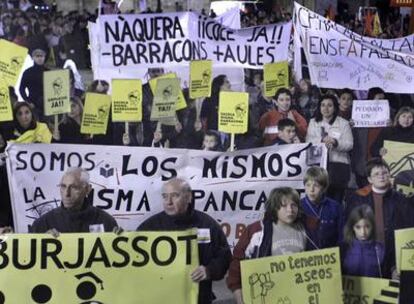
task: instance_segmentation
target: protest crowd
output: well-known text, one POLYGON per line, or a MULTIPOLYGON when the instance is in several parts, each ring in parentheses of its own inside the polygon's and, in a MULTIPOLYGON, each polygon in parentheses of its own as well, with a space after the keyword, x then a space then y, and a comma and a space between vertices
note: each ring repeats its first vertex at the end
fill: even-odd
MULTIPOLYGON (((225 279, 237 304, 251 303, 243 297, 242 261, 339 247, 342 275, 401 280, 396 258, 395 231, 399 229, 414 228, 414 184, 413 157, 406 156, 405 171, 395 171, 398 166, 389 162, 390 155, 394 155, 392 142, 414 146, 414 95, 368 83, 362 90, 351 89, 345 82, 339 88, 321 87, 312 80, 311 64, 302 51, 301 78, 297 79, 290 59, 287 85, 277 87, 270 96, 266 88, 266 72, 262 69, 243 68, 244 79, 238 79, 247 95, 246 104, 235 108, 235 116, 247 112, 247 131, 231 134, 221 130, 220 97, 225 93, 234 91, 234 77, 220 72, 205 73, 210 90, 206 97, 195 98, 188 83, 180 84, 178 93, 170 81, 161 91, 150 83, 170 73, 169 64, 146 67, 146 79, 142 79, 142 89, 129 93, 128 100, 141 99, 141 120, 125 122, 113 118, 114 112, 102 107, 101 111, 106 118, 104 133, 85 132, 89 108, 88 101, 110 100, 115 91, 114 82, 96 78, 90 83, 84 83, 81 71, 93 68, 87 22, 97 22, 98 16, 106 16, 104 11, 63 13, 50 6, 48 14, 38 10, 27 1, 6 2, 1 8, 0 39, 28 49, 33 65, 22 71, 18 85, 0 81, 0 112, 4 102, 11 102, 12 120, 0 119, 0 134, 1 163, 0 172, 0 232, 4 234, 17 232, 14 196, 10 177, 15 166, 7 152, 8 145, 41 144, 55 147, 65 143, 91 152, 95 146, 133 147, 136 159, 149 155, 181 155, 178 150, 199 150, 196 155, 239 155, 245 151, 244 160, 257 151, 277 151, 302 144, 320 145, 326 154, 326 164, 304 166, 299 189, 279 182, 266 184, 266 200, 260 211, 261 216, 244 222, 244 227, 233 244, 227 240, 219 221, 193 203, 198 193, 190 175, 163 177, 158 193, 159 212, 136 224, 136 231, 179 231, 198 227, 198 237, 208 238, 208 242, 199 241, 199 266, 191 271, 190 279, 199 284, 198 303, 213 303, 212 281, 225 279), (49 95, 45 90, 46 72, 67 70, 70 106, 68 112, 51 115, 44 104, 49 95), (378 106, 380 100, 382 108, 388 115, 379 126, 365 126, 355 116, 356 105, 365 106, 369 113, 370 104, 378 106), (176 100, 182 91, 184 105, 173 109, 174 117, 162 117, 155 109, 162 98, 169 99, 172 94, 176 100)), ((50 233, 59 240, 61 233, 110 232, 121 236, 129 230, 119 222, 117 216, 92 205, 88 199, 97 194, 92 188, 96 186, 88 169, 72 167, 59 173, 59 203, 55 209, 43 212, 31 220, 28 230, 32 233, 50 233)), ((349 12, 345 1, 340 1, 335 13, 326 7, 325 17, 355 33, 375 39, 398 39, 409 35, 409 17, 399 15, 398 9, 382 12, 367 11, 360 19, 349 12), (375 17, 380 17, 381 30, 375 24, 375 17)), ((241 29, 292 21, 293 13, 277 5, 270 8, 260 4, 245 4, 241 12, 241 29)), ((57 93, 64 84, 55 81, 53 85, 57 93)), ((58 183, 51 174, 49 183, 58 183)))

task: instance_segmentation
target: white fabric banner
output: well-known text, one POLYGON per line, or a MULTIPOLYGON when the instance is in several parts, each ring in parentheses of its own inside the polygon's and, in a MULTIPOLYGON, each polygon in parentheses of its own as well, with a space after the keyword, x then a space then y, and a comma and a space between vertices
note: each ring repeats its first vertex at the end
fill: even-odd
POLYGON ((191 60, 212 60, 215 67, 249 68, 260 69, 266 63, 285 61, 288 57, 288 48, 292 22, 259 26, 238 30, 225 27, 213 19, 191 12, 181 13, 147 14, 133 15, 102 15, 99 20, 97 44, 91 43, 92 53, 98 54, 100 67, 105 68, 118 68, 129 67, 140 68, 157 67, 172 63, 176 65, 187 66, 191 60))
POLYGON ((219 222, 232 246, 246 225, 261 218, 267 196, 274 187, 289 186, 299 189, 304 189, 302 180, 309 165, 319 163, 326 168, 326 149, 321 146, 311 146, 311 144, 294 144, 223 153, 181 149, 160 149, 137 147, 48 144, 12 144, 7 147, 7 165, 15 228, 16 232, 21 233, 27 232, 30 224, 41 215, 60 205, 60 195, 58 185, 64 171, 71 167, 82 167, 89 171, 93 190, 89 197, 93 204, 105 210, 114 216, 120 226, 127 230, 135 230, 140 223, 150 216, 162 210, 161 187, 164 182, 174 176, 184 177, 191 184, 196 209, 206 212, 219 222))
POLYGON ((380 87, 387 92, 402 93, 414 93, 413 79, 414 73, 414 35, 395 39, 378 39, 361 36, 340 25, 321 16, 295 2, 294 19, 295 35, 300 35, 295 41, 300 39, 308 64, 312 84, 322 88, 333 88, 337 89, 346 88, 357 90, 367 90, 373 87, 380 87))
POLYGON ((377 127, 386 127, 388 122, 390 119, 390 111, 389 104, 388 100, 354 100, 352 107, 352 119, 354 122, 354 127, 358 128, 377 127))

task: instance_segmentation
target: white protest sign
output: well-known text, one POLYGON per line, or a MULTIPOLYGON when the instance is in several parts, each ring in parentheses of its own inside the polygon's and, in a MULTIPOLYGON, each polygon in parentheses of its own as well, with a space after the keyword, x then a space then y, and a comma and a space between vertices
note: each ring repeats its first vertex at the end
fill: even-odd
POLYGON ((288 59, 288 48, 292 23, 290 22, 259 26, 239 30, 228 28, 210 18, 190 12, 183 13, 146 14, 136 15, 102 15, 99 20, 99 30, 98 45, 91 44, 92 52, 97 52, 100 57, 100 64, 102 68, 122 68, 127 66, 136 68, 149 67, 158 67, 169 64, 188 66, 190 60, 212 60, 215 66, 222 67, 238 67, 259 69, 266 63, 284 61, 288 59))
POLYGON ((326 149, 308 144, 296 144, 277 146, 223 153, 181 149, 158 149, 139 147, 47 144, 12 144, 7 147, 8 159, 8 175, 16 232, 27 232, 30 224, 37 218, 60 204, 60 196, 58 184, 64 172, 70 167, 84 167, 89 173, 93 190, 89 197, 93 204, 112 214, 123 229, 134 230, 145 219, 162 210, 161 185, 174 176, 185 177, 193 188, 195 208, 208 213, 219 222, 232 245, 247 225, 261 218, 267 196, 274 187, 288 186, 303 190, 303 178, 307 168, 316 161, 326 167, 326 149))
MULTIPOLYGON (((414 93, 413 79, 414 75, 414 35, 395 39, 378 39, 361 36, 338 24, 319 15, 295 2, 294 19, 295 35, 300 36, 294 39, 295 43, 301 42, 308 63, 311 83, 319 87, 340 89, 345 87, 356 90, 367 90, 373 87, 380 87, 388 92, 401 93, 414 93)), ((300 67, 295 65, 296 70, 300 67)))
POLYGON ((389 104, 388 100, 354 100, 352 107, 352 119, 354 122, 354 127, 358 128, 381 127, 386 127, 387 123, 390 118, 390 111, 389 104))

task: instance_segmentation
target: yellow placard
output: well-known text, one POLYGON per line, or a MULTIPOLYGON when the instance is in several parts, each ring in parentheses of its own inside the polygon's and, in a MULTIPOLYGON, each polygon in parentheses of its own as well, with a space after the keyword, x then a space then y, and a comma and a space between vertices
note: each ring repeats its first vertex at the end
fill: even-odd
POLYGON ((384 141, 384 147, 387 151, 383 158, 389 164, 390 168, 391 177, 393 178, 396 190, 402 193, 408 197, 414 197, 414 169, 413 171, 414 164, 412 159, 413 155, 414 148, 414 144, 390 141, 384 141))
POLYGON ((2 274, 0 278, 0 298, 5 299, 4 303, 120 303, 125 304, 148 303, 164 303, 167 298, 170 304, 197 303, 198 284, 191 281, 190 274, 198 265, 197 232, 191 230, 179 232, 132 232, 119 235, 112 233, 75 233, 61 234, 57 239, 47 234, 18 234, 2 236, 0 269, 2 274))
POLYGON ((219 131, 227 133, 237 134, 241 134, 247 132, 248 126, 248 118, 249 110, 248 97, 248 93, 240 92, 220 92, 219 99, 219 118, 218 127, 219 131))
POLYGON ((386 290, 390 288, 390 280, 378 278, 365 277, 347 276, 343 276, 343 304, 364 303, 373 303, 374 299, 375 299, 381 296, 381 291, 386 290))
MULTIPOLYGON (((178 79, 175 73, 169 73, 165 74, 155 78, 149 80, 150 87, 154 95, 155 95, 156 91, 157 81, 158 79, 171 78, 176 78, 178 79)), ((178 93, 178 97, 176 106, 176 110, 180 110, 186 108, 186 101, 180 86, 180 89, 178 93)))
POLYGON ((406 229, 403 229, 395 230, 395 243, 397 271, 400 272, 401 266, 401 258, 402 250, 405 249, 414 249, 414 228, 410 228, 406 229))
POLYGON ((70 79, 69 70, 65 69, 61 69, 63 70, 45 71, 43 75, 44 97, 44 111, 46 116, 62 114, 65 113, 69 113, 71 109, 70 102, 70 79))
POLYGON ((289 73, 288 64, 287 60, 282 62, 264 64, 264 82, 265 96, 271 97, 275 95, 276 91, 281 88, 289 88, 289 73))
POLYGON ((81 129, 81 134, 106 134, 110 108, 111 103, 111 99, 109 95, 92 93, 87 93, 85 103, 82 120, 81 129))
POLYGON ((153 102, 151 114, 151 120, 155 121, 156 120, 170 119, 175 118, 177 96, 178 96, 180 90, 178 78, 165 78, 157 80, 156 87, 153 102))
POLYGON ((13 120, 13 112, 9 93, 9 89, 6 83, 1 78, 0 81, 0 121, 9 121, 13 120))
POLYGON ((28 52, 28 49, 8 41, 0 38, 0 77, 8 86, 12 86, 14 87, 20 74, 25 60, 28 52))
POLYGON ((112 82, 112 120, 115 122, 137 122, 142 121, 142 84, 141 80, 135 79, 113 79, 112 82))
POLYGON ((190 88, 189 95, 190 93, 190 98, 194 99, 204 97, 211 97, 212 71, 212 60, 197 60, 195 61, 191 61, 190 66, 190 88))
POLYGON ((402 249, 401 260, 401 270, 404 271, 414 271, 414 248, 409 248, 411 249, 402 249))
POLYGON ((340 264, 339 248, 331 248, 322 250, 312 251, 289 255, 268 257, 242 261, 241 263, 242 289, 244 303, 255 304, 269 303, 298 304, 318 304, 342 303, 342 282, 340 264))

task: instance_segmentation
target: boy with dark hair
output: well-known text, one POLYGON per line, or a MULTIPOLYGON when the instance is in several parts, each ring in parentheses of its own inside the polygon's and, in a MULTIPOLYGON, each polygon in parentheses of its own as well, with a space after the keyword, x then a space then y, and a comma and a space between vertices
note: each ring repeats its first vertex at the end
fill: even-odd
POLYGON ((299 143, 300 141, 297 136, 297 132, 296 134, 297 128, 296 123, 292 120, 288 118, 287 118, 280 120, 277 127, 278 127, 278 136, 274 141, 274 145, 282 145, 286 144, 299 143))

